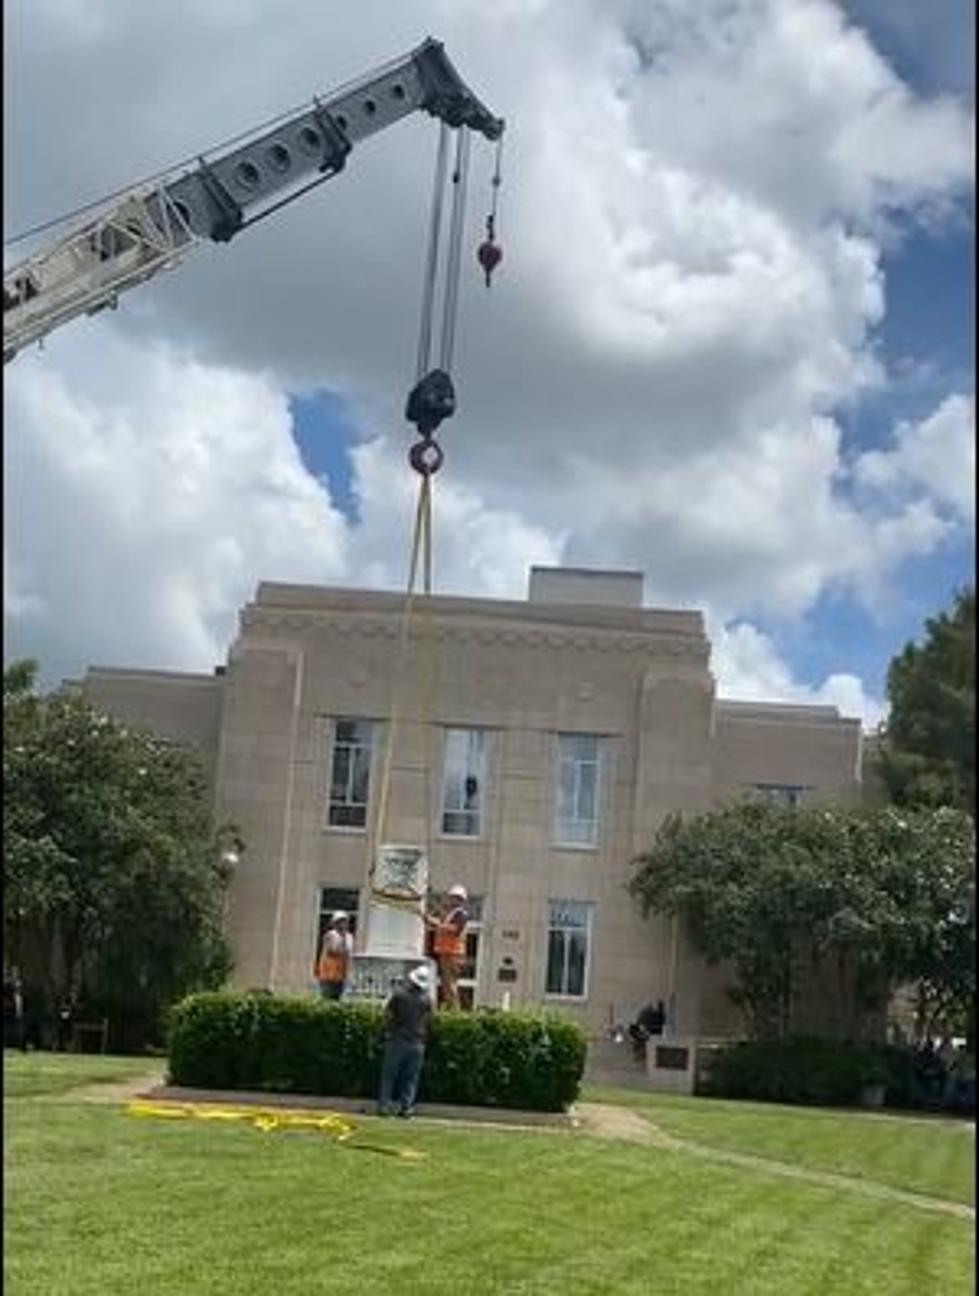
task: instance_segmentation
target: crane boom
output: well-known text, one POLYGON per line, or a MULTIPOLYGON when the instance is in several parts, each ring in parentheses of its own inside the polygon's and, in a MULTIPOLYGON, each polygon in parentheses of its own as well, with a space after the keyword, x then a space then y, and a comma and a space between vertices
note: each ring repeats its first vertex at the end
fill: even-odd
POLYGON ((459 77, 439 41, 429 38, 409 54, 266 128, 260 128, 244 142, 199 162, 191 169, 126 191, 93 217, 45 249, 4 271, 4 363, 24 347, 74 318, 116 305, 120 294, 175 265, 204 240, 222 242, 341 170, 352 145, 420 109, 456 128, 467 127, 493 140, 501 137, 504 123, 487 109, 459 77))

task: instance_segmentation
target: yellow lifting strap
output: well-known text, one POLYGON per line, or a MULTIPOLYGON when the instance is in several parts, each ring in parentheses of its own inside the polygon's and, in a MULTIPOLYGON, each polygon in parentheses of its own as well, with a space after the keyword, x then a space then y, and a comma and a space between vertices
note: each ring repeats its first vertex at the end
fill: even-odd
MULTIPOLYGON (((429 860, 432 853, 432 725, 431 720, 435 638, 431 621, 432 572, 432 479, 442 464, 443 454, 433 435, 443 420, 454 413, 455 398, 450 377, 458 302, 458 284, 469 156, 469 131, 463 126, 457 129, 455 164, 451 174, 452 200, 443 289, 443 306, 437 365, 432 369, 434 308, 440 256, 439 249, 449 150, 449 128, 444 121, 440 130, 434 180, 415 385, 406 403, 406 418, 416 425, 419 439, 411 449, 407 458, 420 479, 406 594, 397 647, 390 714, 373 829, 368 838, 368 877, 373 883, 377 850, 386 840, 394 746, 401 717, 401 691, 407 686, 404 676, 418 581, 421 572, 422 613, 425 623, 417 640, 421 670, 419 723, 423 739, 424 837, 429 860)), ((408 903, 395 897, 375 896, 392 905, 408 903)))
MULTIPOLYGON (((433 647, 434 641, 431 631, 432 560, 432 475, 421 475, 411 547, 405 603, 401 615, 392 686, 391 712, 386 737, 373 831, 369 839, 368 877, 373 878, 377 848, 385 842, 396 731, 403 718, 403 691, 407 686, 404 669, 416 605, 418 579, 421 572, 422 614, 424 620, 419 645, 423 665, 419 717, 424 743, 423 773, 425 806, 425 844, 430 860, 432 843, 432 727, 430 722, 434 667, 433 647)), ((388 902, 397 903, 392 896, 388 902)))

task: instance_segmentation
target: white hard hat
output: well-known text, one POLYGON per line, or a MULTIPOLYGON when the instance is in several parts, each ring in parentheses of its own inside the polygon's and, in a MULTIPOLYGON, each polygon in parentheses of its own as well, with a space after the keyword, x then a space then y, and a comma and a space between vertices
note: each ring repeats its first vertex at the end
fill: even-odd
POLYGON ((332 916, 332 921, 335 923, 341 921, 349 921, 349 914, 343 910, 335 910, 332 916))
POLYGON ((468 895, 466 888, 459 884, 451 886, 447 894, 450 897, 455 897, 467 901, 468 895))
POLYGON ((408 979, 418 988, 424 990, 430 989, 431 982, 429 966, 423 964, 415 967, 408 974, 408 979))

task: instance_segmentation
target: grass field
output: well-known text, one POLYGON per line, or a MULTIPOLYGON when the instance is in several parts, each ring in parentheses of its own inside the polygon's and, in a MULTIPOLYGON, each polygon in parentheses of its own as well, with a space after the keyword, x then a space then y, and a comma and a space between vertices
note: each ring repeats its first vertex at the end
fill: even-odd
MULTIPOLYGON (((5 1058, 5 1274, 10 1293, 34 1295, 256 1296, 343 1292, 353 1296, 592 1294, 715 1296, 898 1296, 933 1289, 949 1296, 972 1291, 972 1222, 853 1191, 841 1191, 634 1143, 606 1141, 577 1132, 513 1132, 365 1119, 347 1146, 311 1131, 262 1134, 244 1126, 133 1119, 117 1103, 90 1101, 72 1087, 130 1077, 148 1064, 124 1059, 28 1058, 7 1054, 5 1058), (426 1155, 416 1162, 381 1155, 377 1148, 409 1147, 426 1155)), ((722 1146, 733 1125, 729 1112, 696 1128, 698 1141, 722 1146)), ((825 1138, 842 1140, 854 1117, 825 1115, 825 1138)), ((956 1172, 929 1191, 950 1199, 958 1191, 956 1172)), ((697 1108, 673 1104, 678 1120, 700 1119, 697 1108)))
POLYGON ((975 1144, 963 1121, 871 1115, 864 1113, 665 1095, 596 1087, 586 1090, 582 1097, 595 1102, 610 1102, 635 1109, 664 1131, 682 1139, 871 1181, 907 1191, 973 1204, 975 1196, 975 1144))
POLYGON ((30 1052, 26 1054, 4 1053, 4 1096, 8 1098, 60 1094, 85 1085, 123 1081, 145 1075, 155 1070, 162 1074, 166 1066, 165 1059, 158 1059, 30 1052))

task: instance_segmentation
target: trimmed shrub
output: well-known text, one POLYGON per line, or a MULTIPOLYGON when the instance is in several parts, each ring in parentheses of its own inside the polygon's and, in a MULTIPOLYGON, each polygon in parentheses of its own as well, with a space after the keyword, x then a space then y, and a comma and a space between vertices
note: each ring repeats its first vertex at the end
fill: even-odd
MULTIPOLYGON (((269 995, 209 992, 191 995, 172 1008, 169 1019, 169 1077, 172 1084, 190 1087, 372 1098, 377 1095, 383 1040, 383 1015, 380 1007, 269 995)), ((563 1111, 577 1096, 585 1061, 586 1039, 577 1024, 555 1014, 479 1011, 434 1014, 419 1093, 422 1101, 544 1111, 563 1111)))
POLYGON ((745 1041, 713 1050, 698 1081, 698 1092, 711 1096, 807 1105, 845 1106, 859 1104, 864 1086, 877 1083, 885 1085, 885 1103, 901 1107, 911 1103, 914 1063, 905 1050, 879 1045, 854 1045, 826 1039, 796 1036, 778 1040, 745 1041))

